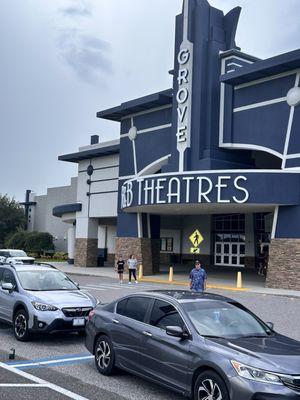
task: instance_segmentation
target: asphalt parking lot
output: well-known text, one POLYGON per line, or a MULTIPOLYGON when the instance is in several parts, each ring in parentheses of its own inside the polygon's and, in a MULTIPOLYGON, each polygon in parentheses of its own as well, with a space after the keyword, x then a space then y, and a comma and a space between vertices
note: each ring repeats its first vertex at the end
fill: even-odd
MULTIPOLYGON (((0 399, 15 400, 37 398, 43 400, 56 400, 64 399, 89 400, 100 399, 106 400, 131 399, 155 399, 162 400, 166 399, 183 400, 183 397, 176 395, 157 386, 125 373, 121 373, 112 377, 105 377, 98 374, 95 367, 93 358, 87 351, 84 345, 84 339, 74 334, 65 335, 61 334, 39 337, 28 343, 17 342, 14 338, 11 327, 0 323, 0 399), (16 359, 11 361, 7 358, 11 348, 16 350, 16 359)), ((271 321, 275 323, 275 329, 279 332, 300 340, 300 299, 277 296, 254 294, 243 292, 223 292, 221 293, 237 299, 266 321, 271 321)), ((83 276, 71 276, 74 280, 80 283, 81 287, 90 291, 103 302, 108 302, 125 294, 137 291, 162 288, 165 286, 156 284, 120 285, 114 280, 106 278, 99 278, 83 276)))

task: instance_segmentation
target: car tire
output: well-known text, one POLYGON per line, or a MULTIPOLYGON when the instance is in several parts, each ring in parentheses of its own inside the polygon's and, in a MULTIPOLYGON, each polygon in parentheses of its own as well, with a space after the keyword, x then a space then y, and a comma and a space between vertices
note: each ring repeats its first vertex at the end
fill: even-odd
POLYGON ((203 400, 208 398, 214 400, 230 400, 228 392, 226 385, 224 381, 218 374, 213 371, 206 371, 199 374, 194 387, 194 395, 193 400, 203 400))
POLYGON ((115 362, 115 355, 112 342, 107 335, 101 335, 97 340, 95 346, 95 363, 98 371, 103 375, 107 376, 112 375, 116 371, 115 362))
POLYGON ((17 340, 22 341, 24 342, 29 340, 31 336, 28 325, 28 317, 27 313, 23 308, 15 313, 13 320, 13 325, 14 335, 17 340))

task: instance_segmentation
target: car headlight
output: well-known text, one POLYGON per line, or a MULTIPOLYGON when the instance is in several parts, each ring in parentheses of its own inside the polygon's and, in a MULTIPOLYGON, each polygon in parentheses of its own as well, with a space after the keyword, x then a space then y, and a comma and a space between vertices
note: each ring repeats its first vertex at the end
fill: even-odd
POLYGON ((240 376, 246 379, 252 380, 260 382, 281 385, 283 385, 283 383, 279 376, 273 373, 263 370, 248 366, 238 362, 232 360, 231 363, 233 367, 238 374, 240 376))
POLYGON ((58 308, 52 305, 50 305, 33 301, 32 300, 32 304, 35 309, 39 311, 57 311, 58 309, 58 308))

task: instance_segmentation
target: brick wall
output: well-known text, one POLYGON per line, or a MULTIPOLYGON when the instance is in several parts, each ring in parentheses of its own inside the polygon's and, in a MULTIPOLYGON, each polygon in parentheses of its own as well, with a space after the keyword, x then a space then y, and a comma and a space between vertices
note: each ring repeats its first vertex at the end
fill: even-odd
POLYGON ((266 286, 272 288, 276 288, 296 290, 300 290, 300 239, 272 239, 269 250, 269 258, 267 279, 266 282, 266 286))
POLYGON ((158 239, 139 238, 125 237, 117 237, 116 240, 116 260, 121 255, 126 262, 130 255, 134 254, 139 262, 141 262, 143 266, 144 275, 150 275, 159 271, 159 252, 160 240, 158 239))
POLYGON ((98 239, 91 239, 77 238, 75 242, 75 260, 74 262, 75 266, 80 267, 97 267, 98 245, 98 239))

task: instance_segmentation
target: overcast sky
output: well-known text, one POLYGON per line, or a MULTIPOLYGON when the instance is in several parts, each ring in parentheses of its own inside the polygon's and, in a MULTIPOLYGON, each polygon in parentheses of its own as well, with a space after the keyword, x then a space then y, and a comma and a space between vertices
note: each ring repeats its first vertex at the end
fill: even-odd
MULTIPOLYGON (((58 155, 76 151, 79 146, 88 145, 91 134, 99 134, 102 141, 118 137, 118 124, 101 121, 95 117, 96 111, 118 105, 124 101, 171 87, 171 79, 168 72, 173 66, 175 15, 180 12, 182 0, 0 0, 0 145, 1 152, 0 193, 14 196, 18 200, 23 200, 26 188, 41 194, 45 193, 47 187, 69 184, 71 176, 76 176, 76 165, 57 161, 58 155)), ((243 51, 264 58, 300 47, 300 0, 211 0, 210 3, 226 12, 239 4, 243 8, 237 35, 237 43, 243 51)))

